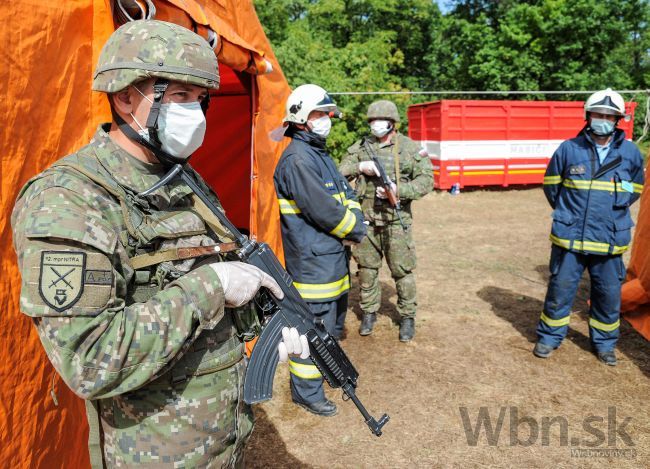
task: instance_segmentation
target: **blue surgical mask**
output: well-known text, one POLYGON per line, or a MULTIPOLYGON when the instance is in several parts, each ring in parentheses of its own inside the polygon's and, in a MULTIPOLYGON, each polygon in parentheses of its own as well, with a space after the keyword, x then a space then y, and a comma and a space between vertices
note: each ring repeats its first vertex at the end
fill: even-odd
POLYGON ((591 118, 590 123, 590 127, 593 133, 600 136, 605 136, 610 135, 613 133, 615 126, 615 122, 605 119, 595 118, 591 118))

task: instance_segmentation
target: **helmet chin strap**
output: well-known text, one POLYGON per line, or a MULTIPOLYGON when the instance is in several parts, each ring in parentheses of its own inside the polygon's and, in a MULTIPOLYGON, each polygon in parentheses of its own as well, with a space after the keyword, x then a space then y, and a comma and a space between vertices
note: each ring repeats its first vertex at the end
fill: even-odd
POLYGON ((166 91, 169 85, 169 81, 164 79, 157 79, 153 86, 154 92, 153 102, 145 125, 149 133, 150 141, 155 143, 158 147, 162 146, 157 133, 158 127, 157 123, 163 98, 166 91))
POLYGON ((176 157, 166 152, 146 139, 136 131, 118 115, 114 113, 113 118, 121 131, 132 141, 148 149, 157 157, 160 162, 166 166, 171 166, 177 164, 184 164, 188 159, 176 157))

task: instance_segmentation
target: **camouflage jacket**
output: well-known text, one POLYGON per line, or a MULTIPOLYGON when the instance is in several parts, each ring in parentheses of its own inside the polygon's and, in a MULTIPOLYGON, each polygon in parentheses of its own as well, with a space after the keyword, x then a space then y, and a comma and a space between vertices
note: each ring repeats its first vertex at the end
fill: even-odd
POLYGON ((360 173, 358 168, 359 162, 371 160, 370 152, 365 147, 366 141, 372 147, 385 168, 387 175, 397 184, 399 197, 402 205, 402 218, 406 224, 412 224, 411 201, 419 199, 432 190, 433 186, 433 176, 431 163, 426 153, 413 140, 397 132, 390 143, 380 144, 375 137, 371 136, 356 142, 349 147, 339 166, 340 173, 350 180, 357 179, 356 188, 366 220, 370 220, 373 225, 380 226, 399 222, 395 212, 386 199, 376 198, 375 191, 381 180, 377 177, 370 177, 360 173), (396 155, 399 160, 399 175, 396 174, 396 155))
POLYGON ((251 412, 239 398, 244 369, 243 348, 237 336, 231 313, 226 313, 221 282, 212 268, 194 259, 160 263, 136 270, 132 265, 133 256, 155 250, 220 243, 192 207, 191 190, 178 180, 145 197, 136 196, 159 180, 165 171, 162 166, 142 163, 113 143, 102 126, 90 144, 30 180, 21 191, 12 216, 14 243, 22 276, 21 310, 33 318, 49 359, 69 387, 82 398, 98 400, 104 438, 104 457, 109 465, 155 463, 230 463, 237 446, 251 429, 252 421, 241 422, 251 412))

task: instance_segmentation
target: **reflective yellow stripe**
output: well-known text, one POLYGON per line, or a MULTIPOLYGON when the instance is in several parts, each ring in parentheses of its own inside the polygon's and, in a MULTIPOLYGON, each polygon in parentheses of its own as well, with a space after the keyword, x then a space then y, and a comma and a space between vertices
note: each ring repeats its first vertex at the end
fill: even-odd
POLYGON ((589 188, 596 190, 609 191, 611 192, 615 190, 616 186, 613 182, 604 181, 592 180, 591 183, 591 187, 589 188))
POLYGON ((610 245, 606 243, 593 242, 589 241, 584 241, 574 240, 573 243, 572 248, 577 250, 604 253, 608 253, 610 249, 610 245))
MULTIPOLYGON (((590 241, 571 240, 559 238, 551 234, 550 237, 551 242, 556 245, 568 249, 573 249, 581 251, 587 251, 601 253, 609 253, 611 245, 607 243, 594 242, 590 241)), ((623 246, 613 246, 612 251, 613 255, 621 254, 629 249, 629 245, 623 246)))
POLYGON ((354 227, 356 223, 356 216, 347 208, 342 219, 339 223, 330 233, 340 238, 344 238, 347 234, 351 232, 354 227))
POLYGON ((638 193, 642 193, 643 189, 643 185, 635 183, 631 183, 632 191, 631 191, 624 189, 623 184, 621 183, 617 183, 616 185, 617 191, 622 192, 633 193, 631 192, 638 193))
POLYGON ((356 209, 361 210, 361 206, 360 203, 357 202, 352 200, 346 200, 345 206, 346 205, 351 209, 356 209))
POLYGON ((570 240, 562 239, 557 237, 552 234, 550 236, 550 240, 551 240, 553 244, 557 245, 566 249, 570 249, 570 240))
POLYGON ((298 214, 302 212, 297 206, 295 200, 283 199, 278 199, 281 214, 298 214))
POLYGON ((592 181, 586 180, 587 181, 581 180, 575 180, 567 179, 562 182, 563 186, 568 188, 575 189, 589 189, 590 183, 592 181))
POLYGON ((334 198, 341 203, 346 207, 353 209, 357 209, 361 210, 361 207, 359 203, 353 200, 348 200, 345 195, 346 194, 342 192, 338 194, 333 194, 334 198))
POLYGON ((563 186, 571 189, 586 190, 597 190, 613 192, 615 189, 622 190, 622 185, 619 183, 618 185, 613 182, 596 180, 583 180, 567 179, 562 182, 563 186))
POLYGON ((620 319, 615 322, 611 324, 606 324, 599 321, 593 318, 589 318, 589 325, 594 328, 597 329, 607 332, 611 332, 614 331, 619 328, 620 324, 620 319))
POLYGON ((342 279, 325 284, 307 284, 294 282, 294 285, 304 299, 322 299, 335 298, 350 288, 350 282, 349 275, 346 274, 342 279))
POLYGON ((290 373, 300 378, 307 379, 320 379, 322 375, 316 366, 312 364, 304 364, 289 360, 289 369, 290 373))
POLYGON ((543 180, 543 184, 546 185, 553 185, 558 184, 562 182, 562 180, 561 176, 557 175, 555 176, 545 176, 543 180))
POLYGON ((549 326, 552 327, 558 327, 567 326, 570 322, 570 315, 559 319, 552 319, 547 316, 542 311, 540 319, 549 326))

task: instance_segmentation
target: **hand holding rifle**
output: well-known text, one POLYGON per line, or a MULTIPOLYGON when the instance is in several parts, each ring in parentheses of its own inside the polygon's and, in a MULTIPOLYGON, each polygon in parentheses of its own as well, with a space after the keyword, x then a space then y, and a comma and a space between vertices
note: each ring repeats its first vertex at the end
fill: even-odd
POLYGON ((401 207, 399 197, 397 196, 396 185, 388 176, 383 165, 377 156, 374 150, 367 140, 364 144, 371 158, 371 161, 379 172, 380 184, 377 188, 376 196, 382 199, 387 199, 390 204, 394 209, 396 214, 403 229, 406 231, 407 227, 403 222, 400 211, 401 207))

